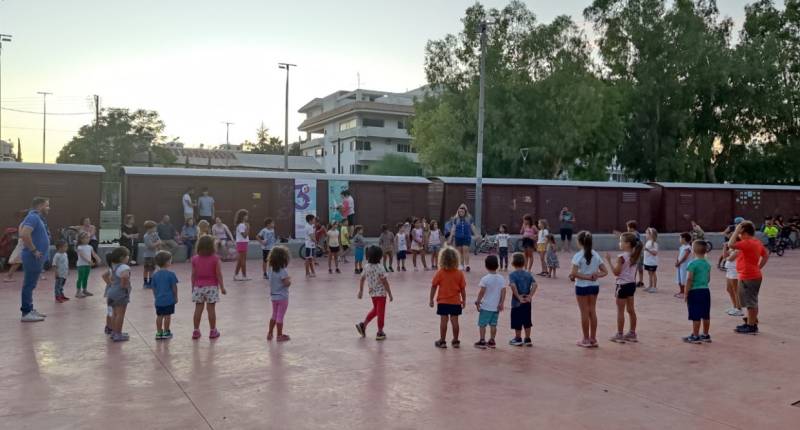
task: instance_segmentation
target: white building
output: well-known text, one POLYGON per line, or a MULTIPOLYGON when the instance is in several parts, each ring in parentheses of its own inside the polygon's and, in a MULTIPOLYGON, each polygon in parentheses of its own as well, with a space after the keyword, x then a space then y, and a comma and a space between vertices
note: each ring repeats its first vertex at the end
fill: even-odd
POLYGON ((306 132, 306 139, 300 145, 303 155, 315 157, 324 168, 326 173, 351 174, 367 173, 370 164, 380 160, 387 154, 401 154, 416 162, 418 158, 411 145, 411 138, 407 129, 410 117, 414 114, 414 99, 424 97, 425 87, 405 93, 392 93, 360 89, 353 91, 338 91, 323 98, 314 98, 298 111, 305 114, 306 118, 299 127, 300 132, 306 132))
POLYGON ((16 156, 13 150, 13 144, 2 140, 0 140, 0 162, 7 161, 16 161, 16 156))

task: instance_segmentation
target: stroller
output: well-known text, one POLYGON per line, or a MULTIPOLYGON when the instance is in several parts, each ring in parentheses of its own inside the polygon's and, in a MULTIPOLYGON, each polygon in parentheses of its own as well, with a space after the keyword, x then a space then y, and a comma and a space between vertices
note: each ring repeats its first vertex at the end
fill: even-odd
POLYGON ((4 271, 9 264, 8 263, 11 256, 16 246, 19 239, 19 232, 17 228, 11 227, 5 229, 2 236, 0 236, 0 271, 4 271))

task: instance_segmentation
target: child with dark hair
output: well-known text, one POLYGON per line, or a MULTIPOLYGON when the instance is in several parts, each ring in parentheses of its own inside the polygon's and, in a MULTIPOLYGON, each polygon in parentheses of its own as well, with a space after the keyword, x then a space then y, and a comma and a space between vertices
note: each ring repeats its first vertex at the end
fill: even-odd
POLYGON ((508 270, 509 241, 510 237, 508 233, 507 227, 505 224, 501 224, 498 230, 498 234, 496 235, 496 239, 498 244, 499 266, 499 270, 508 270))
POLYGON ((66 253, 67 249, 67 245, 66 241, 60 239, 55 242, 56 253, 53 258, 52 263, 55 273, 55 283, 54 290, 55 302, 62 303, 70 299, 64 295, 64 287, 69 270, 68 257, 66 253))
POLYGON ((548 273, 548 277, 552 278, 556 278, 556 271, 559 267, 559 262, 557 254, 557 246, 555 236, 551 234, 548 234, 547 239, 546 257, 546 261, 548 273))
POLYGON ((619 241, 619 247, 622 252, 615 260, 607 253, 606 258, 610 267, 616 278, 616 290, 615 294, 617 309, 617 332, 610 340, 617 343, 638 342, 636 330, 637 324, 637 317, 634 307, 634 296, 637 288, 636 279, 636 273, 638 262, 642 254, 643 245, 635 232, 626 232, 621 235, 619 241), (629 316, 629 333, 623 334, 626 311, 629 316))
POLYGON ((110 273, 107 278, 109 282, 106 294, 107 298, 107 304, 112 310, 110 325, 111 337, 112 341, 117 342, 128 341, 130 336, 122 331, 127 306, 130 300, 131 287, 130 284, 130 268, 127 264, 129 257, 129 252, 127 248, 123 247, 117 247, 109 254, 108 259, 110 269, 110 273))
POLYGON ((267 264, 269 254, 271 250, 275 245, 277 241, 274 226, 274 222, 271 217, 264 220, 264 226, 256 236, 262 247, 262 271, 265 279, 268 278, 267 264))
POLYGON ((317 242, 316 235, 316 217, 312 214, 307 214, 305 218, 306 219, 306 223, 304 235, 304 264, 306 277, 316 277, 315 268, 315 261, 314 263, 317 242))
POLYGON ((532 327, 532 299, 538 287, 532 274, 528 271, 525 268, 529 261, 527 255, 520 253, 516 253, 512 255, 511 263, 514 271, 509 274, 509 285, 512 294, 511 305, 511 313, 510 317, 511 327, 515 332, 515 337, 508 342, 513 346, 523 346, 532 347, 531 331, 532 327), (525 333, 525 337, 523 340, 522 335, 523 328, 525 333))
POLYGON ((156 340, 164 340, 173 338, 170 329, 171 317, 174 313, 178 298, 177 289, 178 279, 174 272, 168 270, 172 262, 172 255, 167 251, 159 251, 154 258, 156 265, 158 269, 152 278, 152 285, 156 315, 156 325, 157 329, 155 337, 156 340))
POLYGON ((363 234, 363 226, 359 225, 354 227, 353 232, 352 244, 354 248, 354 274, 361 274, 364 268, 363 263, 365 254, 366 243, 363 234))
POLYGON ((711 297, 709 287, 710 280, 711 266, 706 259, 707 248, 705 240, 695 240, 692 245, 695 258, 688 266, 687 270, 686 299, 688 310, 688 317, 692 324, 692 334, 683 338, 684 342, 693 343, 711 342, 711 338, 709 334, 711 302, 711 297), (699 333, 701 322, 703 327, 703 334, 699 333))
POLYGON ((371 320, 377 317, 378 330, 376 336, 376 340, 381 341, 386 339, 386 335, 384 331, 384 327, 386 303, 387 296, 393 302, 393 298, 389 282, 385 274, 385 269, 381 266, 381 262, 383 255, 381 248, 377 246, 371 246, 366 249, 367 264, 360 279, 359 285, 358 300, 363 297, 364 284, 367 283, 373 306, 371 310, 366 316, 364 321, 356 324, 356 328, 361 337, 365 337, 366 333, 366 328, 371 320))
POLYGON ((387 224, 383 224, 381 227, 381 233, 379 237, 379 245, 383 254, 383 266, 386 271, 390 272, 394 272, 393 265, 393 260, 395 237, 394 233, 389 228, 387 224))
POLYGON ((160 249, 162 245, 160 238, 157 232, 157 223, 151 220, 147 220, 144 224, 145 233, 143 237, 144 249, 142 256, 144 259, 144 269, 143 273, 144 283, 144 288, 150 288, 151 284, 151 277, 155 270, 154 258, 156 254, 160 249))
POLYGON ((277 328, 277 342, 284 342, 290 340, 290 336, 283 332, 284 320, 285 314, 288 308, 289 298, 289 288, 291 285, 291 280, 286 269, 289 263, 289 252, 287 248, 283 246, 276 246, 271 251, 268 258, 268 264, 271 272, 268 277, 270 284, 270 289, 272 305, 272 316, 270 319, 267 340, 272 340, 273 336, 273 329, 277 328))
POLYGON ((679 299, 685 299, 685 288, 687 280, 687 270, 691 255, 692 250, 691 241, 692 241, 691 234, 687 232, 680 233, 680 246, 678 252, 677 260, 674 266, 677 268, 676 277, 676 282, 679 287, 679 292, 673 296, 679 299))
POLYGON ((92 267, 96 265, 96 261, 100 261, 100 257, 96 253, 90 243, 90 237, 86 232, 81 232, 78 236, 78 244, 76 251, 78 258, 77 262, 78 276, 76 287, 77 291, 75 297, 80 298, 88 297, 94 295, 87 290, 88 282, 92 267))
POLYGON ((505 288, 505 280, 502 275, 496 274, 499 267, 499 261, 496 255, 488 255, 485 260, 485 266, 488 272, 480 281, 479 285, 480 289, 475 305, 479 313, 478 323, 480 339, 475 344, 475 348, 484 349, 488 348, 492 349, 496 348, 496 344, 495 340, 499 315, 503 308, 506 293, 505 288), (490 328, 490 338, 488 342, 485 340, 487 324, 490 328))
POLYGON ((763 278, 761 270, 768 261, 769 255, 760 240, 755 238, 755 227, 751 222, 745 221, 738 225, 728 243, 728 247, 739 252, 736 262, 736 269, 739 280, 737 289, 741 306, 747 308, 747 315, 745 323, 736 327, 735 332, 742 334, 758 334, 758 297, 763 278))
POLYGON ((396 227, 397 229, 397 233, 395 237, 396 242, 395 247, 397 250, 397 263, 398 271, 406 271, 405 263, 408 251, 409 233, 407 226, 408 224, 398 223, 396 227))
POLYGON ((575 282, 575 293, 581 317, 582 340, 577 342, 577 346, 585 348, 598 348, 598 342, 596 337, 597 327, 597 320, 596 305, 599 292, 599 279, 605 277, 608 273, 602 258, 593 248, 593 238, 591 233, 587 231, 580 231, 577 236, 577 241, 582 250, 573 255, 570 280, 575 282))

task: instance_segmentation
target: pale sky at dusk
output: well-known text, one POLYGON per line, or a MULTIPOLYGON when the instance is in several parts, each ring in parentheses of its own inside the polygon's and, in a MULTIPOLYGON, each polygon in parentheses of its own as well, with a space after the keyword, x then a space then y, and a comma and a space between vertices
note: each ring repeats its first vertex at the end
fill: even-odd
MULTIPOLYGON (((270 132, 283 138, 285 72, 277 68, 278 61, 299 64, 292 70, 290 96, 290 142, 300 135, 296 128, 302 119, 297 109, 314 97, 321 97, 340 89, 355 89, 359 72, 363 88, 400 92, 426 84, 423 70, 425 41, 459 31, 464 10, 474 2, 467 0, 348 1, 308 0, 303 1, 241 0, 216 1, 162 0, 115 1, 101 0, 0 0, 0 32, 13 35, 13 42, 2 44, 2 107, 41 112, 41 98, 36 91, 49 91, 48 112, 91 112, 91 94, 100 94, 103 107, 156 109, 167 124, 166 134, 192 146, 225 143, 225 120, 236 123, 231 127, 231 144, 254 139, 255 130, 263 120, 270 132)), ((2 111, 2 139, 15 142, 20 137, 24 161, 41 162, 42 115, 2 111)), ((60 149, 91 116, 48 116, 47 161, 53 163, 60 149)), ((557 15, 569 14, 582 24, 582 11, 591 0, 527 0, 540 21, 547 22, 557 15)), ((718 0, 723 14, 741 22, 745 0, 718 0)), ((494 8, 507 4, 507 0, 488 0, 483 3, 494 8)))

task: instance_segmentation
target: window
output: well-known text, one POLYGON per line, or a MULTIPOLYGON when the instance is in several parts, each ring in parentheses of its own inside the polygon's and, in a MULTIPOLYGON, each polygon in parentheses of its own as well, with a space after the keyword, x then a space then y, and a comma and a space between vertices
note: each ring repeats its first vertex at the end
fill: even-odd
POLYGON ((364 127, 384 127, 384 120, 382 119, 378 119, 364 118, 362 121, 364 127))
POLYGON ((334 174, 336 173, 336 168, 331 168, 331 173, 334 174))
POLYGON ((339 131, 343 131, 351 129, 356 128, 357 124, 356 118, 352 118, 352 119, 345 121, 339 123, 339 131))
POLYGON ((398 123, 397 128, 400 129, 406 129, 405 120, 398 120, 398 123))
POLYGON ((397 144, 397 152, 404 153, 413 153, 415 152, 411 145, 409 144, 397 144))
POLYGON ((362 174, 367 172, 368 168, 368 166, 364 165, 351 165, 350 168, 350 173, 353 174, 362 174))
POLYGON ((325 154, 325 152, 323 148, 316 148, 314 152, 315 157, 323 157, 325 154))
POLYGON ((356 140, 352 142, 351 143, 351 150, 354 151, 371 151, 371 143, 370 141, 360 140, 356 140))

